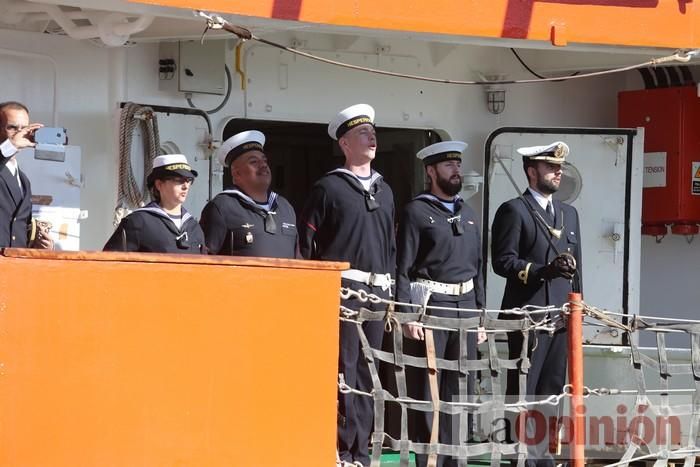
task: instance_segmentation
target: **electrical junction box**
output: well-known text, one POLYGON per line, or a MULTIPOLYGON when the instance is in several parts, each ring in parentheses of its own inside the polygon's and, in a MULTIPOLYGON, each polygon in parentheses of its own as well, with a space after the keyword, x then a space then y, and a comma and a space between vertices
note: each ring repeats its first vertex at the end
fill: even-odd
POLYGON ((160 43, 158 68, 159 82, 159 90, 168 92, 199 93, 224 95, 226 83, 225 74, 225 40, 210 40, 202 44, 198 41, 164 42, 160 43))
POLYGON ((700 130, 700 99, 696 85, 621 92, 618 98, 618 124, 623 127, 645 127, 642 221, 644 234, 664 236, 670 223, 673 234, 692 235, 698 234, 700 219, 700 130))

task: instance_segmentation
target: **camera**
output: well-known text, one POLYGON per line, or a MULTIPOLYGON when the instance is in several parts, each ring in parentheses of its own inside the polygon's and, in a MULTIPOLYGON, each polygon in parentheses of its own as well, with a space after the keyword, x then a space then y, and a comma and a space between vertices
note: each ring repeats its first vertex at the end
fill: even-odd
POLYGON ((53 127, 43 127, 38 129, 34 133, 34 141, 38 144, 43 144, 66 145, 68 140, 67 137, 67 132, 65 128, 53 127))
POLYGON ((57 127, 44 127, 37 129, 34 133, 33 138, 36 145, 34 159, 56 161, 61 162, 65 162, 65 146, 68 141, 66 128, 57 127))

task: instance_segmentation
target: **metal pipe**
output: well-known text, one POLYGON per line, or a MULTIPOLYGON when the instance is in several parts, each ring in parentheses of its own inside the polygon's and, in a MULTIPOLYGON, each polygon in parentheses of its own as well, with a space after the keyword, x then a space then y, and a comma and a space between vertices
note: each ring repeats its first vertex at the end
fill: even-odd
MULTIPOLYGON (((147 28, 151 25, 155 18, 154 16, 148 15, 143 15, 141 16, 137 16, 135 20, 124 23, 118 24, 113 24, 113 31, 115 34, 127 36, 141 32, 147 28)), ((129 16, 124 15, 125 20, 129 16)))
POLYGON ((17 24, 29 18, 34 21, 47 19, 53 19, 69 37, 80 40, 85 39, 101 38, 106 45, 122 45, 130 35, 143 31, 152 24, 154 17, 150 15, 137 16, 133 21, 128 21, 129 15, 116 13, 75 11, 71 12, 66 12, 56 5, 38 4, 19 0, 9 4, 3 18, 4 23, 17 24), (100 14, 98 21, 90 21, 94 24, 87 26, 78 26, 74 23, 73 19, 92 19, 96 14, 100 14))

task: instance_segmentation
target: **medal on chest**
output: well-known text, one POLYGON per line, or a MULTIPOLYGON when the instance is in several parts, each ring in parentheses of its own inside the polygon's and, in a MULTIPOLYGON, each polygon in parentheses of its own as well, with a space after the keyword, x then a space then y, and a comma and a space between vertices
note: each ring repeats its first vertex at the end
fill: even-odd
MULTIPOLYGON (((244 238, 246 243, 251 245, 254 241, 254 237, 252 232, 251 231, 247 231, 244 238)), ((251 229, 255 225, 247 223, 240 226, 247 229, 251 229)))

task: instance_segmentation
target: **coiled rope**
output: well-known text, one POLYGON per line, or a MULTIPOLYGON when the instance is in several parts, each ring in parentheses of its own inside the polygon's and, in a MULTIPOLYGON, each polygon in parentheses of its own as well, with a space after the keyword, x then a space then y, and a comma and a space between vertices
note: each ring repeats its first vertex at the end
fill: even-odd
POLYGON ((159 135, 157 118, 152 108, 128 102, 123 105, 120 115, 119 136, 119 173, 117 206, 115 210, 114 223, 115 227, 120 223, 121 219, 127 215, 132 209, 143 206, 148 198, 148 192, 146 184, 146 176, 151 171, 154 158, 159 155, 160 149, 159 135), (142 128, 144 147, 144 165, 143 170, 144 178, 141 188, 135 178, 132 164, 131 153, 133 133, 138 124, 142 128))

